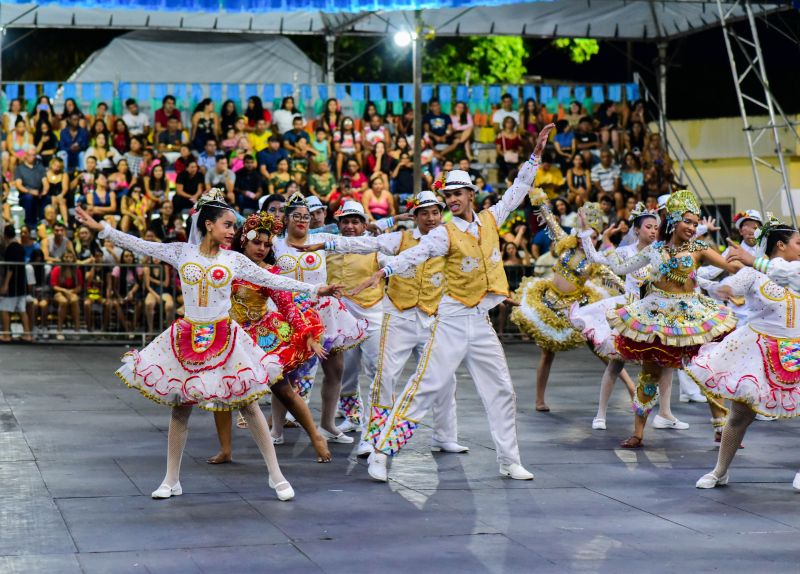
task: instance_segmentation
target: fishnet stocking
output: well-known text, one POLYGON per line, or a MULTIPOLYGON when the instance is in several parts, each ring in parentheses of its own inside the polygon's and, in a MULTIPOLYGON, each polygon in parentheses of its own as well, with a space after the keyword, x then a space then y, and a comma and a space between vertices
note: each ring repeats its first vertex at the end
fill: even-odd
POLYGON ((254 440, 266 463, 270 479, 276 484, 286 480, 281 472, 267 423, 266 419, 255 401, 246 406, 240 409, 247 423, 254 440))
POLYGON ((163 483, 173 487, 179 480, 181 461, 188 434, 188 421, 192 411, 192 406, 177 406, 172 408, 171 417, 168 434, 167 470, 163 483))
POLYGON ((723 477, 727 472, 730 465, 741 444, 747 428, 753 421, 756 413, 747 406, 736 401, 732 401, 732 407, 725 427, 724 428, 720 445, 717 464, 713 472, 715 476, 719 478, 723 477))
POLYGON ((608 363, 603 375, 601 382, 600 394, 598 408, 596 418, 605 420, 608 404, 616 381, 622 370, 625 362, 613 360, 608 363))

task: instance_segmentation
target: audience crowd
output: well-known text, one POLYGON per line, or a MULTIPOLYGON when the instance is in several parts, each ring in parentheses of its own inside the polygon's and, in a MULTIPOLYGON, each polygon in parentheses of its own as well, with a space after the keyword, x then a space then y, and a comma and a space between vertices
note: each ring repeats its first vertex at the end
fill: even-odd
MULTIPOLYGON (((185 241, 187 213, 206 188, 220 187, 243 216, 260 209, 279 213, 283 201, 297 191, 320 198, 328 224, 344 200, 360 201, 371 221, 398 215, 413 192, 414 109, 406 105, 401 116, 381 115, 370 101, 361 117, 345 116, 337 99, 327 100, 321 117, 305 118, 291 97, 284 97, 278 109, 268 109, 258 97, 251 97, 242 111, 235 102, 201 101, 190 115, 181 112, 169 94, 152 116, 141 111, 135 99, 125 101, 125 113, 115 118, 105 102, 84 113, 73 99, 67 99, 59 114, 46 96, 41 96, 30 114, 19 99, 12 100, 2 116, 2 188, 0 192, 8 289, 0 278, 0 341, 8 341, 10 314, 24 314, 25 331, 51 332, 63 340, 66 324, 75 330, 156 331, 182 309, 175 274, 170 268, 101 243, 88 228, 77 226, 72 213, 76 204, 126 232, 157 241, 185 241), (24 210, 23 222, 13 216, 12 202, 24 210), (25 295, 12 305, 4 300, 25 295)), ((531 151, 540 128, 553 120, 558 127, 540 162, 535 185, 544 189, 567 231, 576 225, 576 209, 588 201, 599 201, 611 226, 621 237, 629 211, 640 200, 655 209, 657 197, 673 187, 672 163, 658 133, 649 133, 642 102, 605 102, 588 110, 576 100, 554 113, 530 98, 518 107, 508 93, 490 114, 472 114, 465 102, 456 102, 448 114, 436 98, 426 104, 422 120, 421 156, 424 188, 430 189, 435 179, 454 168, 466 171, 478 189, 476 209, 496 202, 531 151)), ((549 238, 530 210, 523 207, 502 229, 504 259, 513 284, 521 278, 523 267, 534 265, 537 275, 548 272, 553 263, 549 238)))

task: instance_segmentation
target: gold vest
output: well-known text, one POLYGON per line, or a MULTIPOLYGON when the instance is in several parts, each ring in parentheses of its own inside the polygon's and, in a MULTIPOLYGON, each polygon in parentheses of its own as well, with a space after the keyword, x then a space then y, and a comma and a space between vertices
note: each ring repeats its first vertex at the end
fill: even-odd
MULTIPOLYGON (((328 254, 326 258, 327 262, 327 276, 329 284, 339 284, 344 286, 346 291, 356 287, 380 269, 377 260, 377 254, 328 254)), ((356 297, 348 297, 362 307, 367 308, 374 306, 382 300, 384 289, 384 282, 382 281, 377 285, 360 292, 356 297)))
MULTIPOLYGON (((416 267, 416 272, 413 277, 405 278, 398 275, 391 276, 388 283, 387 295, 396 308, 402 311, 416 307, 428 315, 436 314, 444 289, 444 272, 445 262, 443 257, 436 257, 428 260, 421 265, 416 267)), ((398 254, 419 244, 419 240, 414 238, 412 230, 403 231, 398 254)))
POLYGON ((498 229, 493 214, 488 210, 483 210, 478 215, 480 240, 475 239, 469 232, 459 230, 452 221, 446 224, 450 245, 446 260, 445 271, 447 294, 468 307, 476 307, 488 292, 508 296, 509 290, 500 250, 498 229))

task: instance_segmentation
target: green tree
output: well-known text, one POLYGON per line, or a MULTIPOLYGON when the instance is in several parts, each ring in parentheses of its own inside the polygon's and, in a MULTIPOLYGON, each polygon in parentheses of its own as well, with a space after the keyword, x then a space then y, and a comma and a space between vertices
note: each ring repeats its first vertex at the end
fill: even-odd
POLYGON ((571 60, 576 63, 580 64, 588 62, 591 58, 599 52, 599 46, 596 40, 592 39, 578 38, 562 38, 553 41, 554 46, 559 49, 569 51, 571 60))
POLYGON ((520 83, 527 71, 524 64, 528 52, 521 37, 472 37, 452 39, 435 39, 426 43, 423 58, 423 77, 425 81, 440 82, 464 82, 468 72, 471 83, 520 83))

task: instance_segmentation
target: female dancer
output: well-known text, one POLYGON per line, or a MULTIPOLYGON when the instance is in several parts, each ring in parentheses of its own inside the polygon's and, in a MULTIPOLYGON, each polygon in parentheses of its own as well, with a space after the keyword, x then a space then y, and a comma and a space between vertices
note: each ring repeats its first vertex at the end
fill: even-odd
MULTIPOLYGON (((625 294, 617 297, 605 299, 583 307, 574 305, 570 313, 570 319, 575 328, 580 330, 592 349, 607 365, 601 383, 598 411, 592 423, 592 429, 599 430, 606 430, 606 413, 608 404, 616 379, 622 371, 624 362, 614 346, 614 339, 606 317, 607 312, 630 301, 640 299, 640 289, 650 274, 649 264, 625 276, 625 294)), ((660 219, 656 212, 647 211, 640 201, 632 211, 629 223, 631 230, 618 248, 605 253, 606 258, 614 260, 618 264, 635 255, 657 240, 660 219)), ((671 428, 683 429, 688 428, 687 424, 677 420, 671 413, 669 401, 672 378, 672 369, 665 369, 659 384, 661 398, 657 420, 662 421, 671 428)), ((624 379, 632 399, 635 387, 628 379, 624 379)))
MULTIPOLYGON (((270 390, 305 428, 316 450, 318 462, 329 462, 331 457, 326 440, 319 435, 308 406, 294 390, 291 384, 291 372, 313 356, 325 358, 326 354, 320 343, 324 330, 321 319, 306 298, 301 304, 296 304, 290 292, 278 291, 237 278, 233 281, 230 315, 241 326, 266 353, 278 356, 285 379, 271 385, 270 390)), ((234 237, 232 247, 260 267, 277 274, 279 269, 266 263, 266 259, 271 259, 271 241, 283 228, 279 220, 264 212, 259 212, 248 217, 234 237)), ((211 464, 231 462, 232 420, 231 411, 216 411, 214 415, 221 448, 219 453, 207 460, 211 464)), ((241 427, 245 420, 240 420, 241 427)))
MULTIPOLYGON (((366 335, 366 321, 359 321, 352 316, 341 301, 328 297, 321 297, 314 307, 321 317, 325 330, 323 346, 328 356, 320 361, 324 372, 320 434, 330 442, 348 444, 353 442, 353 438, 346 435, 336 427, 335 418, 340 394, 343 371, 343 351, 361 343, 366 335)), ((323 242, 335 239, 336 236, 322 233, 313 235, 312 241, 308 241, 311 217, 304 197, 299 193, 290 197, 285 207, 286 234, 275 239, 273 245, 277 265, 281 274, 291 276, 298 280, 327 281, 325 250, 305 253, 293 247, 311 242, 323 242)), ((298 375, 303 398, 309 397, 318 363, 316 356, 301 366, 298 375)), ((273 406, 272 436, 276 439, 282 438, 284 413, 278 401, 273 406)))
MULTIPOLYGON (((608 312, 607 317, 611 327, 616 331, 614 336, 616 348, 623 360, 640 362, 642 366, 633 400, 635 416, 634 433, 620 445, 624 448, 641 448, 643 441, 644 429, 649 413, 658 401, 657 386, 665 368, 680 368, 683 359, 694 355, 702 344, 712 341, 733 330, 736 320, 731 310, 696 292, 696 269, 703 264, 713 265, 734 273, 739 266, 727 262, 704 242, 693 240, 699 221, 700 209, 694 194, 687 190, 675 191, 669 198, 666 207, 667 215, 660 235, 666 240, 656 242, 623 262, 610 261, 597 254, 585 213, 579 214, 583 231, 579 234, 588 259, 596 263, 608 263, 612 271, 620 275, 631 273, 648 265, 652 267, 649 291, 642 299, 608 312)), ((723 425, 726 409, 709 401, 712 412, 712 423, 717 430, 723 425)))
MULTIPOLYGON (((553 267, 553 276, 549 278, 524 278, 513 297, 520 304, 512 311, 511 320, 539 346, 542 351, 537 371, 536 392, 536 410, 542 412, 551 410, 545 402, 545 392, 552 363, 556 353, 576 348, 584 343, 581 333, 572 326, 567 315, 572 304, 585 305, 611 295, 601 282, 610 283, 613 294, 622 292, 623 286, 619 278, 587 260, 576 235, 566 234, 546 203, 546 195, 539 187, 530 194, 531 203, 543 219, 555 244, 555 253, 558 260, 553 267)), ((603 228, 602 215, 596 203, 588 203, 586 207, 593 233, 600 234, 603 228)))
POLYGON ((315 286, 275 275, 258 267, 241 254, 220 248, 231 244, 236 220, 233 209, 226 204, 220 190, 213 189, 195 205, 189 244, 160 244, 135 238, 96 221, 82 208, 75 209, 79 221, 120 247, 163 260, 179 270, 186 317, 175 320, 171 326, 140 352, 135 350, 125 355, 122 366, 116 373, 125 383, 152 400, 172 407, 168 444, 167 471, 163 482, 152 494, 153 498, 168 498, 182 493, 179 477, 181 459, 188 433, 188 419, 195 404, 207 410, 241 410, 268 467, 270 484, 281 501, 293 498, 295 492, 282 474, 269 435, 266 421, 255 401, 268 391, 268 386, 280 375, 280 365, 277 357, 265 354, 237 324, 229 318, 231 282, 237 276, 257 284, 325 296, 339 294, 340 288, 332 286, 315 286))
MULTIPOLYGON (((758 413, 773 418, 790 418, 800 415, 797 408, 800 401, 800 377, 797 370, 800 329, 795 312, 800 293, 771 281, 766 275, 748 266, 708 291, 714 296, 723 299, 744 296, 749 313, 747 325, 741 325, 721 342, 705 344, 686 367, 686 372, 706 393, 732 401, 731 413, 725 426, 715 469, 697 480, 696 487, 705 489, 728 484, 728 470, 748 427, 758 413)), ((759 242, 770 259, 780 258, 788 262, 800 260, 800 235, 796 229, 771 219, 761 230, 759 242)), ((800 472, 794 480, 794 487, 800 490, 800 472)))

